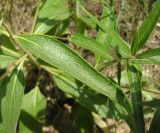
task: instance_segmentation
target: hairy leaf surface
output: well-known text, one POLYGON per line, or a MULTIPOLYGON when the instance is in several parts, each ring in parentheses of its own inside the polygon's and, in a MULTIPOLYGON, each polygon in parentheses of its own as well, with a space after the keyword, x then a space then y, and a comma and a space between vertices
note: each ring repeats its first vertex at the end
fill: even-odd
POLYGON ((64 71, 79 80, 87 85, 96 91, 100 92, 100 93, 109 97, 114 103, 118 103, 129 110, 129 104, 127 99, 120 89, 120 87, 110 79, 103 76, 87 63, 80 57, 70 49, 62 43, 58 41, 57 40, 46 36, 36 35, 19 35, 17 36, 16 37, 17 41, 19 41, 20 45, 29 52, 39 58, 40 58, 50 64, 64 71), (119 94, 117 96, 117 90, 119 94))

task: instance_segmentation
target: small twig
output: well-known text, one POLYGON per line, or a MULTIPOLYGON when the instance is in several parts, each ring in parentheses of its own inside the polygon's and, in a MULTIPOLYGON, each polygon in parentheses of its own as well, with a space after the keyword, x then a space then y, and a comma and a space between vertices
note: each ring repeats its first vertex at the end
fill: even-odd
POLYGON ((97 126, 105 133, 109 133, 109 129, 110 125, 106 122, 98 115, 94 113, 92 113, 94 120, 97 126))
POLYGON ((160 94, 160 92, 150 90, 146 89, 141 89, 144 91, 146 91, 151 93, 160 94))
MULTIPOLYGON (((14 44, 16 44, 14 39, 15 37, 15 36, 6 24, 3 22, 2 24, 8 33, 10 37, 11 41, 12 43, 13 41, 12 45, 13 44, 16 49, 17 49, 17 45, 14 44)), ((18 47, 19 47, 19 46, 18 45, 18 47)))
POLYGON ((104 64, 105 65, 98 69, 101 71, 106 67, 113 65, 114 63, 118 63, 123 61, 127 61, 133 58, 130 58, 132 57, 128 58, 120 58, 112 60, 104 64))
POLYGON ((9 13, 9 17, 10 25, 13 32, 14 30, 12 20, 12 16, 13 6, 13 2, 14 4, 13 0, 10 0, 10 6, 9 13))
POLYGON ((12 39, 15 38, 13 33, 12 32, 4 22, 2 24, 6 30, 9 34, 9 35, 12 39))
POLYGON ((28 54, 28 57, 38 68, 40 65, 32 55, 27 52, 29 51, 27 51, 21 47, 17 41, 15 40, 15 36, 4 22, 3 25, 8 33, 9 33, 11 41, 12 41, 15 48, 17 48, 17 47, 23 51, 28 54))
POLYGON ((38 0, 38 4, 36 10, 34 17, 33 24, 32 23, 31 33, 33 33, 36 23, 37 19, 40 6, 41 2, 42 1, 38 0))
POLYGON ((52 36, 53 38, 58 39, 64 41, 68 41, 68 38, 66 37, 64 37, 52 36))

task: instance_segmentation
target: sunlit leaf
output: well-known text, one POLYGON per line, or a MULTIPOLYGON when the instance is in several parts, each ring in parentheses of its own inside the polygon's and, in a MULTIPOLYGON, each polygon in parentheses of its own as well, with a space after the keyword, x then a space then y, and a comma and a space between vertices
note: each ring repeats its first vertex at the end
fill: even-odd
POLYGON ((48 1, 44 1, 44 4, 43 2, 40 8, 40 10, 38 14, 37 21, 35 26, 34 33, 45 33, 47 32, 56 25, 60 23, 61 21, 66 19, 70 16, 70 12, 68 8, 67 1, 69 0, 46 0, 48 1))
POLYGON ((71 42, 72 42, 77 45, 90 50, 96 54, 100 55, 105 58, 105 59, 110 60, 113 58, 108 54, 107 53, 104 46, 96 41, 94 40, 79 34, 75 34, 71 36, 71 42))
POLYGON ((55 81, 57 86, 64 92, 72 96, 76 101, 89 110, 98 114, 102 117, 114 118, 113 117, 114 112, 115 114, 115 110, 114 108, 111 112, 111 106, 110 106, 108 98, 104 96, 101 94, 96 93, 91 90, 86 86, 79 81, 72 77, 68 75, 63 72, 57 73, 52 71, 51 73, 55 74, 54 75, 54 79, 55 81))
POLYGON ((22 70, 23 62, 21 64, 16 67, 10 75, 11 76, 5 77, 7 78, 1 83, 0 90, 0 106, 1 104, 0 111, 0 132, 3 133, 16 133, 16 131, 18 120, 20 114, 22 101, 24 92, 24 78, 22 70))
POLYGON ((10 64, 16 61, 17 59, 17 58, 5 55, 1 55, 0 53, 0 68, 3 69, 5 68, 10 64))
POLYGON ((45 118, 46 99, 41 93, 38 87, 35 87, 34 89, 29 92, 25 95, 24 96, 22 104, 22 110, 20 116, 19 132, 22 133, 34 133, 36 132, 41 133, 42 131, 42 126, 44 122, 45 118))
POLYGON ((160 48, 153 48, 155 49, 151 49, 137 55, 136 54, 136 58, 143 59, 145 59, 156 56, 160 56, 160 48))
POLYGON ((17 57, 15 58, 20 57, 20 53, 18 53, 10 39, 10 38, 4 35, 0 35, 0 54, 3 54, 7 56, 15 57, 17 57))
MULTIPOLYGON (((106 28, 114 31, 115 29, 115 22, 114 15, 113 6, 110 1, 108 4, 104 4, 105 2, 105 0, 102 0, 102 10, 103 10, 102 12, 101 25, 105 25, 105 27, 108 27, 106 28)), ((112 42, 112 36, 111 36, 105 32, 100 28, 98 31, 98 33, 96 37, 96 41, 97 41, 103 45, 104 45, 106 52, 108 52, 112 42)), ((97 66, 101 60, 101 58, 98 54, 96 57, 96 68, 97 66)))
POLYGON ((119 34, 113 30, 107 27, 105 27, 107 26, 103 24, 94 16, 83 7, 81 5, 81 8, 86 15, 93 20, 91 21, 93 22, 97 25, 98 25, 100 29, 107 33, 112 39, 112 43, 111 43, 113 47, 119 46, 119 53, 123 56, 130 56, 131 52, 130 54, 130 47, 128 43, 122 38, 121 38, 119 34))
POLYGON ((129 111, 130 107, 127 99, 120 89, 119 86, 110 79, 103 76, 99 73, 75 53, 64 44, 52 38, 46 36, 38 35, 19 35, 15 37, 20 44, 21 48, 22 47, 29 52, 39 58, 40 58, 50 64, 64 71, 87 85, 94 90, 101 93, 102 94, 108 96, 108 97, 112 102, 117 103, 122 106, 127 110, 129 111), (117 90, 119 95, 117 97, 117 90))
POLYGON ((131 49, 132 53, 134 54, 141 48, 142 48, 148 39, 155 26, 158 19, 160 15, 160 0, 157 0, 154 5, 151 11, 147 17, 144 22, 135 35, 135 36, 131 49))

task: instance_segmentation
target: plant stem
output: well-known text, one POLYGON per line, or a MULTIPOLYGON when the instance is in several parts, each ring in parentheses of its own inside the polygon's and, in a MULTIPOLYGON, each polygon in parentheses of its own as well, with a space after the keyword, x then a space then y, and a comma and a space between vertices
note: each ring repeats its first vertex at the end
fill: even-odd
POLYGON ((12 20, 12 16, 13 4, 13 0, 10 0, 10 4, 9 15, 9 20, 12 31, 14 31, 12 20))
POLYGON ((156 94, 160 94, 160 92, 150 90, 146 89, 141 89, 144 91, 145 91, 156 94))
POLYGON ((40 0, 38 2, 38 3, 34 17, 33 24, 32 23, 31 33, 33 33, 36 23, 37 19, 40 6, 41 2, 40 0))
POLYGON ((15 38, 13 34, 7 25, 3 22, 2 24, 6 30, 9 34, 9 35, 12 39, 15 38))
POLYGON ((23 51, 28 54, 28 58, 37 66, 41 66, 40 65, 33 56, 26 51, 26 50, 21 47, 20 47, 19 43, 15 40, 15 36, 4 22, 3 25, 7 32, 9 33, 11 41, 12 41, 15 48, 17 48, 17 47, 23 51))
POLYGON ((118 63, 123 61, 127 61, 133 58, 129 57, 127 58, 121 58, 115 59, 104 64, 104 66, 102 66, 99 68, 97 69, 101 71, 106 67, 113 65, 114 63, 118 63))

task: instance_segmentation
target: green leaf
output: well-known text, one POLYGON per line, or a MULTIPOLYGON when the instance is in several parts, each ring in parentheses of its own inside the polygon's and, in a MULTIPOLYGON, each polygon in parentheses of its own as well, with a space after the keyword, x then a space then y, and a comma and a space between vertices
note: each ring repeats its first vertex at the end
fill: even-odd
POLYGON ((105 27, 107 26, 103 24, 94 16, 84 8, 81 6, 81 8, 88 17, 91 18, 94 23, 99 26, 100 29, 107 33, 108 33, 108 34, 112 39, 112 43, 110 44, 114 47, 119 46, 119 51, 122 56, 130 56, 131 52, 130 54, 130 47, 128 43, 124 40, 122 39, 118 33, 113 30, 109 29, 111 28, 105 27))
POLYGON ((34 33, 38 33, 40 34, 44 33, 43 34, 47 32, 51 29, 56 25, 60 23, 61 21, 66 19, 70 16, 70 12, 67 6, 67 1, 69 0, 48 0, 44 2, 40 8, 40 12, 39 10, 37 21, 35 26, 34 33))
POLYGON ((96 41, 97 40, 94 40, 79 34, 74 34, 73 36, 72 34, 70 41, 71 39, 71 42, 77 45, 90 50, 96 54, 103 56, 105 59, 110 60, 113 58, 107 54, 107 51, 106 51, 104 46, 96 41))
POLYGON ((82 6, 84 2, 82 1, 84 0, 76 0, 76 15, 78 18, 81 17, 81 11, 80 6, 82 6))
POLYGON ((136 58, 142 59, 140 58, 145 59, 155 56, 160 56, 160 48, 153 48, 155 49, 151 49, 137 55, 136 54, 136 58))
POLYGON ((71 96, 80 104, 84 107, 93 112, 100 115, 101 117, 106 118, 110 118, 122 119, 126 120, 129 125, 131 128, 133 127, 131 117, 130 118, 131 114, 128 118, 128 114, 123 110, 123 108, 112 102, 106 97, 104 95, 97 93, 96 93, 89 88, 89 87, 72 77, 65 73, 54 68, 48 67, 48 65, 42 67, 45 69, 49 72, 54 75, 54 80, 56 84, 65 94, 69 94, 69 96, 71 96))
POLYGON ((44 123, 45 117, 46 100, 46 99, 41 93, 38 87, 35 87, 35 88, 25 95, 23 99, 22 106, 22 110, 20 115, 19 132, 22 133, 34 133, 36 132, 41 133, 42 131, 42 124, 44 123))
POLYGON ((160 108, 157 108, 157 109, 152 120, 149 131, 148 133, 159 133, 160 131, 159 120, 160 122, 160 108))
POLYGON ((18 53, 18 52, 13 45, 9 38, 10 37, 8 37, 4 35, 0 35, 0 62, 1 60, 0 64, 0 68, 4 69, 5 68, 10 64, 14 62, 20 57, 20 53, 18 53))
POLYGON ((3 54, 7 56, 16 57, 17 58, 18 57, 19 58, 20 57, 20 53, 18 53, 13 44, 10 40, 10 38, 4 35, 0 35, 0 54, 3 54))
POLYGON ((83 8, 82 10, 84 3, 83 5, 83 0, 77 0, 76 3, 77 1, 76 5, 77 3, 76 8, 76 14, 79 20, 82 20, 80 21, 87 25, 93 28, 96 28, 97 24, 97 23, 93 18, 89 18, 89 17, 84 15, 83 10, 83 8))
POLYGON ((83 18, 81 13, 81 9, 80 6, 84 5, 84 0, 76 0, 76 14, 74 18, 75 20, 74 19, 76 26, 76 32, 82 34, 84 34, 86 26, 86 23, 83 22, 83 18), (82 20, 81 18, 82 16, 82 20))
POLYGON ((66 20, 61 21, 61 23, 59 23, 50 30, 47 34, 52 35, 54 35, 56 37, 65 36, 63 35, 67 34, 69 27, 69 25, 70 21, 66 19, 66 20))
POLYGON ((1 60, 0 64, 0 68, 3 69, 5 68, 10 64, 16 61, 17 59, 17 58, 5 55, 1 55, 0 53, 0 62, 1 60))
MULTIPOLYGON (((103 10, 102 14, 101 25, 105 25, 105 27, 108 27, 106 28, 114 31, 115 29, 115 24, 114 13, 114 9, 112 4, 107 5, 103 4, 105 3, 105 0, 102 0, 102 10, 103 10)), ((96 39, 97 41, 103 45, 104 45, 106 52, 108 52, 112 42, 112 36, 111 36, 105 32, 100 28, 98 31, 98 33, 96 39)), ((101 58, 98 54, 96 57, 96 68, 101 60, 101 58)))
POLYGON ((142 48, 148 39, 156 24, 156 22, 157 22, 160 15, 160 0, 157 0, 154 5, 151 11, 147 17, 142 25, 136 33, 134 39, 131 49, 133 55, 134 54, 141 48, 142 48))
POLYGON ((154 57, 150 57, 145 59, 146 58, 142 59, 144 58, 140 59, 135 59, 131 60, 132 63, 137 64, 150 64, 155 65, 153 64, 158 65, 160 65, 160 56, 152 56, 154 57))
POLYGON ((63 72, 59 72, 59 73, 52 70, 51 71, 50 69, 51 73, 53 73, 55 82, 58 87, 64 92, 70 95, 79 103, 86 108, 92 112, 94 112, 102 117, 107 118, 113 118, 113 116, 115 112, 115 108, 112 110, 110 105, 109 102, 108 98, 104 96, 101 94, 96 93, 88 88, 88 87, 83 84, 79 81, 74 78, 63 72))
POLYGON ((1 11, 0 13, 0 30, 2 28, 3 18, 1 18, 1 11))
POLYGON ((160 65, 160 62, 158 62, 152 59, 134 59, 136 60, 132 60, 131 63, 136 64, 142 64, 155 65, 153 64, 157 65, 160 65))
POLYGON ((132 60, 132 63, 139 64, 151 64, 160 65, 160 48, 153 48, 155 49, 151 49, 144 52, 136 55, 136 59, 132 60))
POLYGON ((135 122, 134 120, 135 126, 135 131, 133 132, 140 133, 145 133, 145 128, 144 119, 143 112, 142 99, 141 84, 140 74, 134 66, 128 65, 128 77, 130 84, 131 89, 130 89, 132 96, 132 101, 134 116, 135 122))
POLYGON ((97 25, 96 24, 96 23, 89 18, 87 17, 81 16, 79 19, 85 24, 89 26, 90 27, 95 29, 97 25))
POLYGON ((16 133, 16 129, 18 120, 20 114, 22 101, 24 92, 24 78, 22 70, 23 62, 21 62, 13 71, 10 76, 6 77, 2 83, 1 82, 0 91, 0 101, 1 105, 0 110, 0 132, 3 133, 16 133))
POLYGON ((19 35, 15 37, 20 44, 21 48, 22 47, 29 52, 39 58, 56 67, 62 70, 84 83, 90 87, 94 90, 104 95, 108 96, 111 101, 115 103, 119 103, 119 105, 123 106, 126 110, 130 111, 130 107, 127 99, 120 89, 119 90, 120 87, 110 79, 103 76, 99 73, 74 52, 62 43, 55 39, 46 36, 38 35, 19 35), (119 94, 117 96, 117 90, 119 94))
MULTIPOLYGON (((112 31, 116 30, 115 29, 115 21, 114 14, 114 10, 113 6, 109 4, 110 5, 105 5, 104 2, 105 4, 105 0, 102 0, 102 7, 103 11, 102 14, 102 18, 100 22, 102 26, 103 26, 112 31)), ((97 35, 96 40, 100 43, 104 45, 106 49, 106 51, 108 51, 108 47, 109 48, 112 41, 112 36, 111 36, 105 32, 100 28, 97 35)))

